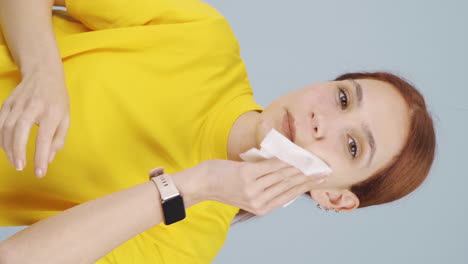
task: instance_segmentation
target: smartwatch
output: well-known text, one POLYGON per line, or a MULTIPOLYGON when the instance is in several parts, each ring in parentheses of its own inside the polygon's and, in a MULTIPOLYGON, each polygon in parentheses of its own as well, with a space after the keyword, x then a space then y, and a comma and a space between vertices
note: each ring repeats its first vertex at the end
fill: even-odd
POLYGON ((169 225, 184 219, 186 216, 185 208, 183 198, 180 194, 175 185, 170 175, 164 172, 163 167, 159 167, 150 171, 149 179, 153 181, 159 190, 162 202, 162 206, 164 217, 164 221, 165 225, 169 225))

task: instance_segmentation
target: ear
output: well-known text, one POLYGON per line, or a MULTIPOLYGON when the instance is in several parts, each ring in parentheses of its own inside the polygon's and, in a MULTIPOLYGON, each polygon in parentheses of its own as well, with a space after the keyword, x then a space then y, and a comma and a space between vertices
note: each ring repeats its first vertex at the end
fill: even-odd
POLYGON ((351 211, 359 207, 359 199, 354 193, 347 189, 337 190, 334 189, 332 190, 316 189, 318 190, 311 190, 310 193, 312 198, 323 208, 331 210, 351 211))

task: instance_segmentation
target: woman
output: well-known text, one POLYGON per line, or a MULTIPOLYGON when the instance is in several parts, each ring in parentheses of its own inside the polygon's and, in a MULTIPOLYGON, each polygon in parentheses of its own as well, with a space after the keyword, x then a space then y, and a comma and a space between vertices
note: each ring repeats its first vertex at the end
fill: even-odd
POLYGON ((239 55, 239 46, 226 20, 212 7, 196 0, 166 1, 110 1, 68 0, 54 3, 65 6, 73 19, 56 12, 47 28, 46 17, 52 4, 31 3, 20 7, 21 1, 2 1, 2 25, 5 38, 0 55, 1 144, 10 161, 0 159, 0 226, 31 225, 5 241, 0 247, 0 256, 5 262, 90 263, 210 263, 224 243, 231 222, 238 212, 263 215, 303 193, 308 193, 324 208, 342 211, 393 201, 409 193, 424 180, 432 163, 435 143, 432 123, 422 98, 414 88, 398 77, 384 73, 343 75, 336 81, 310 85, 282 96, 264 109, 254 102, 244 64, 239 55), (238 154, 258 145, 271 127, 277 129, 299 146, 316 154, 329 164, 334 173, 321 178, 303 176, 298 169, 275 159, 255 163, 240 162, 238 154), (183 195, 187 213, 186 219, 169 226, 160 224, 163 218, 156 188, 147 179, 147 172, 157 166, 164 166, 183 195), (36 145, 27 145, 31 125, 38 124, 36 145), (293 134, 280 126, 285 114, 289 115, 293 134), (13 18, 30 14, 27 26, 13 18))

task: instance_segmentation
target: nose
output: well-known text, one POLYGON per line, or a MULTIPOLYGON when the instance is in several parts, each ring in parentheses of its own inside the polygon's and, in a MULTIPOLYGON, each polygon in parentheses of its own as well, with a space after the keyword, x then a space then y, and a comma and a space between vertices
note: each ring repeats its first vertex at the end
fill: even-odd
POLYGON ((315 139, 320 139, 324 137, 324 131, 325 133, 324 124, 322 121, 320 116, 315 113, 311 113, 312 131, 312 133, 315 139))

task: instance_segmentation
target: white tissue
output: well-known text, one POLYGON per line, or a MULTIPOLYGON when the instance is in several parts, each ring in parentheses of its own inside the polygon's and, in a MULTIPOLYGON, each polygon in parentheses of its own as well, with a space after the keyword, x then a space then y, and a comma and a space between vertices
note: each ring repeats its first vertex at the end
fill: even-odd
MULTIPOLYGON (((308 151, 298 146, 292 142, 286 137, 274 129, 272 128, 267 134, 260 144, 261 148, 260 150, 256 148, 252 148, 238 156, 245 161, 254 162, 275 157, 299 169, 307 176, 321 174, 330 174, 332 171, 320 158, 308 151)), ((298 197, 282 206, 285 207, 295 201, 298 197)))

